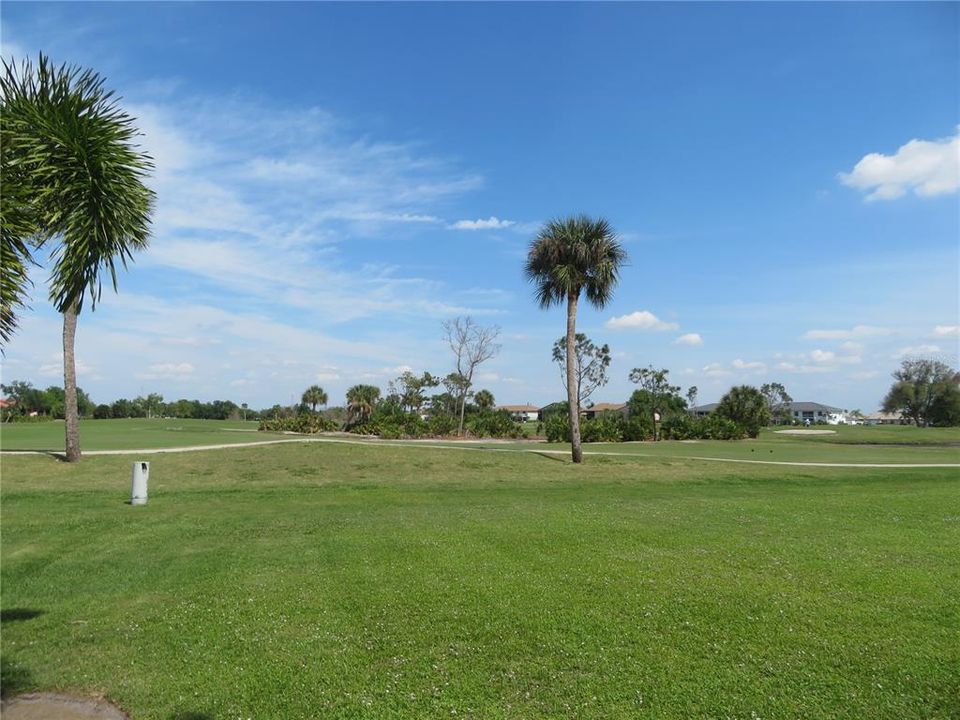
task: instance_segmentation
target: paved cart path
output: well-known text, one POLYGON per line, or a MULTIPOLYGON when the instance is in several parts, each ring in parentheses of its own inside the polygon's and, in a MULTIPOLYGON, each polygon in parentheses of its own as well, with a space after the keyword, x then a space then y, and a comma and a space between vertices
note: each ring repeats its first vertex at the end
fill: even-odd
MULTIPOLYGON (((239 449, 279 444, 328 443, 369 446, 413 447, 448 450, 526 453, 564 456, 569 454, 569 450, 505 447, 490 447, 491 440, 457 441, 461 444, 442 444, 424 440, 386 441, 373 439, 363 440, 354 440, 337 437, 301 437, 296 438, 249 442, 236 444, 220 444, 162 448, 83 451, 84 456, 147 455, 166 453, 179 453, 226 449, 239 449)), ((773 461, 700 456, 676 456, 647 453, 584 450, 584 456, 643 457, 648 458, 782 466, 836 468, 878 468, 901 469, 932 468, 960 468, 960 463, 849 463, 827 462, 773 461)), ((29 451, 3 451, 2 455, 45 455, 59 457, 58 453, 45 450, 29 451)))

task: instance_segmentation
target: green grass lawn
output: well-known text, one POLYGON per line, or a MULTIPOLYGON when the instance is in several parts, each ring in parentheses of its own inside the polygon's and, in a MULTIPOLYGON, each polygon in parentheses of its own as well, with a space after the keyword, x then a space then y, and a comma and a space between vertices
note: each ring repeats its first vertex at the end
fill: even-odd
MULTIPOLYGON (((281 437, 271 433, 256 433, 258 422, 179 419, 140 419, 85 420, 80 421, 81 444, 82 450, 101 450, 154 448, 222 444, 237 444, 281 437)), ((0 426, 0 447, 4 450, 41 450, 64 452, 64 425, 62 421, 33 423, 5 423, 0 426)))
POLYGON ((44 457, 4 456, 2 488, 2 690, 58 689, 104 694, 138 718, 875 718, 960 718, 960 483, 954 470, 825 469, 720 464, 668 458, 592 457, 580 468, 558 458, 521 453, 441 451, 420 447, 315 444, 268 446, 152 457, 149 505, 128 507, 130 458, 92 456, 73 466, 44 457))
MULTIPOLYGON (((739 441, 676 441, 617 443, 590 443, 583 446, 586 453, 612 453, 665 458, 707 457, 759 461, 842 463, 929 463, 933 464, 960 463, 960 428, 942 428, 833 426, 825 429, 837 431, 832 435, 784 435, 769 429, 762 431, 759 439, 739 441)), ((569 444, 489 443, 486 448, 569 451, 569 444)))

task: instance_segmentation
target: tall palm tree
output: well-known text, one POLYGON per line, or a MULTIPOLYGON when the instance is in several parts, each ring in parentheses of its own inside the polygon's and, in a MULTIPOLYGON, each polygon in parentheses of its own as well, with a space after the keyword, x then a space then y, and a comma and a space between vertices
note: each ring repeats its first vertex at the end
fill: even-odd
MULTIPOLYGON (((65 65, 55 66, 42 53, 36 66, 25 60, 20 66, 4 61, 0 83, 3 151, 4 191, 13 183, 18 198, 27 198, 27 212, 33 229, 29 236, 39 245, 53 238, 58 241, 51 255, 54 263, 50 284, 50 299, 63 318, 66 460, 74 461, 80 458, 76 378, 74 349, 77 319, 87 297, 92 311, 101 297, 101 272, 107 271, 116 291, 117 260, 124 268, 135 252, 147 246, 150 213, 154 196, 144 183, 153 162, 135 145, 138 133, 132 117, 121 110, 112 92, 104 89, 104 80, 93 71, 65 65), (8 177, 6 170, 16 168, 8 177)), ((9 264, 4 249, 4 279, 9 264)), ((9 216, 5 207, 2 220, 6 223, 9 216)))
POLYGON ((526 278, 535 285, 536 298, 542 310, 566 302, 567 314, 566 353, 566 374, 573 463, 582 463, 575 360, 576 316, 580 294, 584 293, 589 303, 597 308, 602 308, 609 302, 619 278, 620 269, 626 260, 626 253, 608 221, 602 218, 595 219, 583 214, 577 216, 551 220, 543 226, 529 248, 525 269, 526 278))
POLYGON ((311 409, 315 412, 318 405, 326 405, 328 401, 327 393, 318 385, 313 385, 303 392, 302 399, 303 403, 311 406, 311 409))
POLYGON ((363 384, 359 384, 348 389, 346 394, 347 408, 352 421, 362 422, 369 418, 380 395, 380 389, 375 386, 363 384))

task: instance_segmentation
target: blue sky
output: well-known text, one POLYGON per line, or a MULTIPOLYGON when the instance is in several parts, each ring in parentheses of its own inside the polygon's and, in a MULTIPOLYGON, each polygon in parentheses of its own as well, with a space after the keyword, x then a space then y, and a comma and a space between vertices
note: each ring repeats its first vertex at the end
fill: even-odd
MULTIPOLYGON (((610 382, 593 400, 620 401, 630 394, 629 369, 650 364, 668 368, 677 384, 699 386, 701 402, 716 401, 731 384, 782 381, 794 398, 875 411, 902 356, 925 354, 958 363, 960 236, 958 130, 960 119, 960 6, 955 3, 409 4, 163 3, 50 4, 5 2, 1 9, 4 57, 37 53, 99 70, 137 119, 158 168, 150 182, 159 194, 151 246, 120 279, 120 292, 80 318, 77 342, 79 382, 98 402, 158 391, 166 398, 227 398, 256 407, 289 402, 313 382, 325 386, 334 405, 357 381, 385 385, 405 368, 445 375, 454 365, 442 339, 441 321, 462 314, 502 329, 502 353, 481 368, 477 386, 492 389, 499 403, 547 403, 564 395, 549 347, 564 331, 564 310, 539 311, 521 274, 525 251, 540 222, 577 211, 606 216, 621 234, 631 259, 612 304, 600 311, 581 306, 578 328, 614 351, 610 382)), ((45 272, 36 271, 34 301, 4 359, 3 379, 60 385, 60 323, 45 297, 45 272)))

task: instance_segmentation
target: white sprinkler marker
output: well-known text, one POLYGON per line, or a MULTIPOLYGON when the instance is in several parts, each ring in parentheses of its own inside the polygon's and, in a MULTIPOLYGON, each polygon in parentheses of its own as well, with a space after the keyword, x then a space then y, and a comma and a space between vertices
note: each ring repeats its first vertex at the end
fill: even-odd
POLYGON ((134 462, 132 472, 131 505, 147 505, 148 493, 149 462, 134 462))

